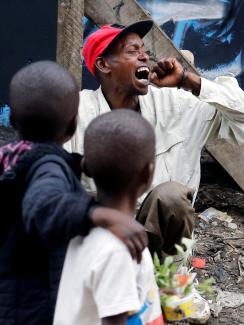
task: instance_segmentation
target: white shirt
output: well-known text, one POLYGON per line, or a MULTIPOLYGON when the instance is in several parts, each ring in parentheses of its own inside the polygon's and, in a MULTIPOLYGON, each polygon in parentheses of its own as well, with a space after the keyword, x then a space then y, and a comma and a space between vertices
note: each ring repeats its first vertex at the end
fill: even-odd
POLYGON ((128 319, 127 324, 153 324, 162 325, 163 323, 158 290, 154 277, 153 264, 148 248, 144 250, 141 264, 137 264, 132 259, 126 246, 109 231, 101 228, 94 228, 88 236, 83 239, 79 237, 74 238, 69 245, 64 265, 58 294, 54 320, 54 325, 97 325, 101 324, 101 318, 107 317, 127 312, 131 315, 128 319), (137 323, 140 318, 141 323, 137 323))
MULTIPOLYGON (((158 88, 150 86, 147 94, 143 96, 139 96, 139 100, 142 116, 148 120, 152 125, 156 134, 156 163, 154 176, 152 184, 152 188, 163 182, 170 181, 177 181, 192 188, 197 192, 200 181, 200 159, 201 151, 207 140, 219 138, 230 139, 240 144, 244 142, 244 91, 239 87, 236 78, 224 76, 216 78, 214 82, 201 78, 201 88, 200 95, 197 97, 186 91, 173 88, 158 88)), ((110 108, 100 88, 97 91, 87 90, 80 91, 79 117, 77 130, 75 135, 71 142, 67 143, 64 147, 69 151, 75 151, 83 154, 83 145, 84 131, 90 122, 99 115, 110 111, 110 108)), ((87 190, 96 191, 91 181, 86 181, 85 186, 87 190)))

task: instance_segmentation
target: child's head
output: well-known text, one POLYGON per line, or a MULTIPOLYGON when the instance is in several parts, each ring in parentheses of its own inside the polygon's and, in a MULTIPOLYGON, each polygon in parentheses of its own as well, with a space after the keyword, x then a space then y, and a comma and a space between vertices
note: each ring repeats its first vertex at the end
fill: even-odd
POLYGON ((150 185, 154 168, 155 140, 154 132, 151 126, 140 114, 128 109, 117 109, 98 117, 91 122, 86 130, 84 138, 84 163, 87 174, 93 178, 96 184, 98 192, 101 192, 112 197, 117 197, 124 194, 140 196, 150 185))
POLYGON ((76 119, 78 111, 79 97, 79 90, 74 78, 68 70, 59 65, 54 62, 48 61, 41 61, 29 65, 18 71, 13 77, 10 84, 10 95, 11 117, 12 124, 17 130, 21 138, 32 141, 41 142, 52 141, 62 143, 68 140, 74 133, 76 126, 76 119))

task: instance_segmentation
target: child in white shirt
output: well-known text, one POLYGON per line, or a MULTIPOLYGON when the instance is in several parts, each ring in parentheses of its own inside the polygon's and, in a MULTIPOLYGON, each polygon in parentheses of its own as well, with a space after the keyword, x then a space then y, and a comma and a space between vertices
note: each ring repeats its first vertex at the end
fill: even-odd
MULTIPOLYGON (((76 237, 70 242, 65 261, 59 289, 54 320, 54 325, 145 325, 162 325, 163 321, 158 290, 154 277, 153 263, 148 249, 144 250, 140 264, 133 261, 126 246, 107 230, 102 228, 97 228, 92 230, 86 238, 76 237)), ((150 185, 154 169, 155 138, 153 130, 149 123, 139 114, 130 110, 119 109, 102 115, 93 120, 86 130, 84 141, 84 169, 89 176, 93 177, 97 188, 97 201, 104 206, 115 208, 134 217, 137 199, 150 185)))

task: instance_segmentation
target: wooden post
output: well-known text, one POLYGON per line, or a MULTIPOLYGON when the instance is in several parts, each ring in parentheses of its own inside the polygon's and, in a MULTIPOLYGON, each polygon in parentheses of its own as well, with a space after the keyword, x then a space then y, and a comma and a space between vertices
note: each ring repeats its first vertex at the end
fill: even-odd
POLYGON ((244 154, 244 144, 240 145, 223 139, 219 139, 212 142, 207 143, 206 148, 209 152, 222 166, 244 191, 244 174, 243 170, 244 154))
POLYGON ((58 17, 57 40, 57 62, 67 68, 72 72, 81 88, 81 81, 82 69, 80 49, 82 43, 83 37, 83 24, 82 24, 84 13, 84 0, 58 0, 58 17))

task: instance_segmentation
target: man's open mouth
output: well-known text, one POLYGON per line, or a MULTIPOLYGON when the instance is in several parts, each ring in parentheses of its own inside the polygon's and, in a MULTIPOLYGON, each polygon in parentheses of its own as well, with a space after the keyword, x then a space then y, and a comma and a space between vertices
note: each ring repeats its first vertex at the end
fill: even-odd
POLYGON ((149 68, 147 67, 140 67, 136 70, 135 75, 138 80, 147 80, 148 82, 149 74, 149 68))

